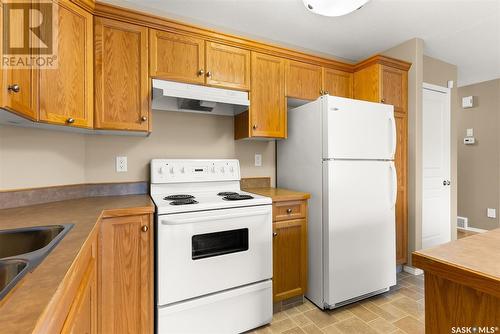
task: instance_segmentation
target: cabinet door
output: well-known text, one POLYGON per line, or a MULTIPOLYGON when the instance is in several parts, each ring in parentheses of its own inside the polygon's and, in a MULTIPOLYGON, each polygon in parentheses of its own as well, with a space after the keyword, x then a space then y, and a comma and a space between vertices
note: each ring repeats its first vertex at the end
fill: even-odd
POLYGON ((286 60, 286 96, 299 99, 309 100, 313 100, 321 95, 322 79, 322 68, 319 66, 309 64, 296 61, 286 60))
POLYGON ((379 103, 380 101, 381 84, 380 79, 380 64, 375 64, 370 66, 365 67, 359 70, 354 73, 354 91, 353 95, 355 99, 370 101, 379 103))
POLYGON ((247 90, 250 88, 250 51, 239 48, 212 42, 206 42, 206 84, 213 86, 236 89, 247 90))
POLYGON ((148 47, 147 28, 118 21, 96 17, 94 26, 95 36, 95 128, 102 129, 132 130, 145 131, 149 130, 149 98, 148 47))
POLYGON ((71 307, 67 318, 61 331, 61 333, 82 334, 97 334, 97 274, 96 261, 92 260, 84 276, 76 297, 71 307))
POLYGON ((252 52, 252 72, 251 83, 252 89, 250 93, 250 114, 251 136, 259 137, 286 138, 286 106, 284 74, 284 59, 263 54, 252 52))
POLYGON ((151 215, 141 215, 102 219, 101 225, 99 258, 100 262, 100 294, 100 333, 116 334, 127 333, 153 333, 153 312, 154 308, 153 297, 153 237, 151 219, 151 215))
POLYGON ((406 116, 396 114, 395 117, 397 133, 397 147, 395 157, 395 163, 398 179, 398 187, 396 207, 396 260, 398 264, 403 264, 407 262, 407 173, 407 120, 406 116))
POLYGON ((292 220, 277 222, 273 222, 273 298, 274 302, 305 294, 307 286, 307 224, 305 219, 292 220))
POLYGON ((57 124, 65 124, 80 127, 85 127, 89 128, 93 126, 93 16, 86 11, 68 1, 59 1, 58 16, 58 68, 39 71, 39 117, 41 121, 57 124))
MULTIPOLYGON (((1 68, 0 77, 0 106, 27 118, 35 120, 37 119, 37 107, 36 103, 37 99, 36 91, 37 85, 37 72, 33 69, 9 69, 1 68)), ((0 27, 3 27, 3 8, 0 0, 0 27)), ((0 50, 3 50, 3 38, 0 38, 0 50)))
POLYGON ((334 96, 350 98, 354 97, 353 96, 353 73, 345 72, 333 69, 324 68, 323 77, 323 89, 325 93, 334 96))
POLYGON ((205 66, 204 61, 205 49, 205 43, 203 39, 195 38, 177 34, 150 29, 150 75, 153 77, 177 81, 203 84, 205 80, 204 72, 205 66))
POLYGON ((394 111, 400 113, 406 113, 407 105, 407 72, 399 69, 393 68, 386 66, 381 66, 382 85, 381 94, 381 98, 380 102, 394 106, 394 111))

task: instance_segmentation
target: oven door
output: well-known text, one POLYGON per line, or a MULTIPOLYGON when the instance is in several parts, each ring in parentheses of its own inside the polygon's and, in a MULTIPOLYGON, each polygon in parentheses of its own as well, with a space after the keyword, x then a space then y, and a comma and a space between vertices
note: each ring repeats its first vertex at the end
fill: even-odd
POLYGON ((186 213, 159 216, 158 221, 157 288, 158 305, 164 305, 272 278, 272 205, 258 206, 186 213))

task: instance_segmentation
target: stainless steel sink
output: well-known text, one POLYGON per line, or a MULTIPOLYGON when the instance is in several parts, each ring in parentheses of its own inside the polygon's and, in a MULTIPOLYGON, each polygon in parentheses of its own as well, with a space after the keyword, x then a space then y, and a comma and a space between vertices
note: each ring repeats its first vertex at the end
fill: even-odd
POLYGON ((0 298, 1 300, 26 273, 33 270, 51 251, 57 244, 69 231, 73 227, 72 223, 62 225, 38 226, 24 228, 5 230, 0 230, 0 298))

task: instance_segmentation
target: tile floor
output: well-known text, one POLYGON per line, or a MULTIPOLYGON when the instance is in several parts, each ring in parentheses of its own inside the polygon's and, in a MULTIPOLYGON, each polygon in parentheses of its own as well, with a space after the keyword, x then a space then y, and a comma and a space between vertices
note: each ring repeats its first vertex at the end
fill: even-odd
POLYGON ((338 309, 324 312, 307 300, 302 304, 274 314, 272 324, 261 327, 251 332, 256 334, 271 333, 300 334, 304 333, 315 334, 359 334, 396 333, 417 334, 424 333, 424 284, 423 275, 414 276, 404 272, 398 274, 398 284, 388 292, 338 309))

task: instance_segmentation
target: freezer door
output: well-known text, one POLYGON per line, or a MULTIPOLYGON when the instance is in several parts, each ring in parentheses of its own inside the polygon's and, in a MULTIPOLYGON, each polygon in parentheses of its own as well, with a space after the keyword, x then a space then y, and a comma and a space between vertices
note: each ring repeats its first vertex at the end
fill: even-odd
POLYGON ((394 158, 396 147, 396 130, 393 110, 393 106, 382 104, 336 97, 328 97, 323 105, 323 123, 324 129, 323 158, 346 159, 383 159, 390 160, 394 158))
POLYGON ((329 161, 324 163, 324 173, 326 178, 323 216, 325 225, 324 242, 326 260, 324 272, 324 280, 325 302, 331 306, 396 285, 395 238, 395 208, 397 189, 396 170, 392 161, 329 161))

